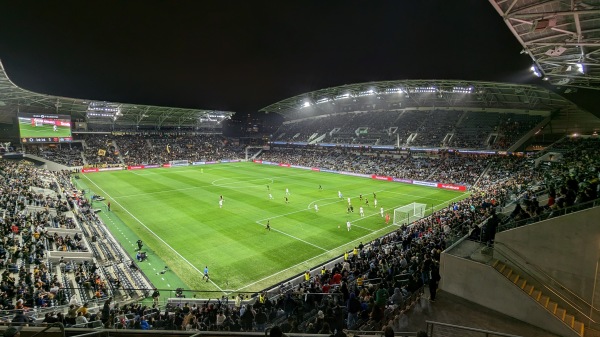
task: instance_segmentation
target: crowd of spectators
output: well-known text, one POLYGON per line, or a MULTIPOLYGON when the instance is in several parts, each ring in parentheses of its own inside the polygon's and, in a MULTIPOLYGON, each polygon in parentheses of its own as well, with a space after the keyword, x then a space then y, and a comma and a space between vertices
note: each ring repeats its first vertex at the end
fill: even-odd
MULTIPOLYGON (((496 217, 496 210, 516 200, 517 205, 504 222, 535 220, 555 214, 561 209, 598 199, 600 171, 600 139, 567 139, 556 147, 563 149, 564 160, 536 167, 535 158, 523 156, 462 156, 439 153, 429 157, 415 157, 392 153, 364 153, 340 149, 328 151, 317 148, 302 148, 276 149, 263 155, 264 160, 361 173, 371 173, 417 179, 430 179, 471 185, 471 194, 465 199, 451 203, 429 216, 365 244, 357 245, 352 251, 344 252, 344 260, 329 269, 325 267, 307 271, 303 282, 297 285, 280 284, 278 295, 270 299, 264 292, 251 304, 239 295, 232 302, 225 298, 215 302, 160 308, 135 304, 118 306, 109 299, 110 285, 95 264, 77 264, 59 263, 60 269, 73 275, 75 283, 96 297, 108 299, 102 310, 94 313, 74 301, 66 315, 48 314, 45 321, 63 321, 69 324, 87 324, 96 320, 111 328, 230 331, 265 331, 267 326, 277 324, 284 333, 333 333, 345 328, 380 330, 387 326, 402 331, 406 311, 427 286, 430 290, 429 300, 435 301, 435 291, 439 277, 439 257, 451 239, 469 234, 473 237, 489 241, 496 229, 489 220, 496 217), (548 194, 547 205, 540 204, 537 200, 540 191, 548 194)), ((66 172, 53 174, 18 163, 1 161, 0 168, 0 222, 3 238, 0 244, 0 266, 3 270, 0 309, 23 309, 27 307, 52 305, 56 299, 66 300, 60 280, 45 258, 48 248, 47 241, 61 247, 82 240, 48 233, 48 229, 65 226, 76 226, 76 222, 63 213, 74 209, 76 221, 87 222, 97 218, 86 199, 76 198, 65 192, 75 190, 66 172), (55 194, 36 191, 31 188, 54 190, 55 194)), ((189 139, 145 140, 154 153, 168 144, 171 150, 185 154, 189 139)), ((217 138, 209 140, 220 146, 217 138)))
POLYGON ((451 110, 411 111, 377 111, 349 112, 330 115, 323 117, 318 116, 282 125, 274 135, 274 140, 294 142, 311 142, 317 137, 324 136, 318 143, 356 144, 369 145, 395 145, 398 140, 402 146, 442 147, 447 146, 459 148, 482 148, 491 147, 495 149, 507 149, 528 131, 541 121, 542 117, 522 114, 486 112, 468 112, 457 110, 451 110), (454 135, 448 144, 444 143, 445 136, 451 133, 454 135), (408 140, 410 135, 416 135, 415 139, 408 140), (495 133, 497 137, 489 137, 495 133), (486 144, 488 137, 490 142, 486 144))
POLYGON ((70 143, 68 144, 59 144, 55 147, 45 146, 28 146, 26 152, 33 154, 45 159, 70 167, 83 166, 82 150, 81 143, 70 143))

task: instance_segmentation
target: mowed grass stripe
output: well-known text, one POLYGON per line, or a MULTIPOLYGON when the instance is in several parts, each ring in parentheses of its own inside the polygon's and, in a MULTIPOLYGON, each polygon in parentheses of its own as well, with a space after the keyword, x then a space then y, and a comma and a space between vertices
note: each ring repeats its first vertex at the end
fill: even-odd
MULTIPOLYGON (((223 288, 234 289, 240 288, 317 256, 323 256, 310 262, 316 264, 329 257, 323 250, 274 231, 267 233, 263 226, 269 218, 273 228, 325 249, 335 249, 359 237, 384 234, 378 231, 385 226, 377 208, 372 207, 372 191, 377 191, 379 204, 393 214, 393 208, 421 199, 428 204, 457 197, 455 192, 312 171, 264 166, 251 163, 238 163, 199 167, 115 172, 87 175, 92 179, 125 207, 200 270, 208 263, 214 281, 223 288), (346 197, 351 196, 354 204, 359 193, 370 199, 371 207, 365 209, 368 218, 359 219, 357 203, 354 214, 346 214, 346 197), (290 204, 284 204, 283 197, 286 187, 291 190, 290 204), (345 231, 345 222, 349 219, 356 223, 351 232, 345 231), (315 201, 320 204, 318 213, 307 207, 315 201), (219 194, 225 197, 223 210, 218 207, 219 194), (268 200, 267 184, 270 185, 274 200, 268 200), (344 199, 336 202, 338 189, 344 193, 344 199), (212 183, 216 180, 228 183, 220 185, 212 183), (264 183, 272 178, 274 183, 264 183), (317 190, 320 183, 324 190, 317 190), (423 196, 417 200, 416 195, 423 196)), ((206 289, 207 285, 199 282, 200 275, 179 268, 176 256, 170 260, 161 256, 175 265, 171 268, 193 289, 206 289)), ((149 235, 124 214, 124 219, 140 237, 149 235)), ((162 252, 160 240, 148 238, 151 248, 158 253, 162 252)), ((292 267, 289 272, 279 274, 277 278, 282 279, 294 272, 292 267)), ((116 214, 126 213, 115 208, 116 214)), ((255 286, 264 286, 260 281, 255 286)))

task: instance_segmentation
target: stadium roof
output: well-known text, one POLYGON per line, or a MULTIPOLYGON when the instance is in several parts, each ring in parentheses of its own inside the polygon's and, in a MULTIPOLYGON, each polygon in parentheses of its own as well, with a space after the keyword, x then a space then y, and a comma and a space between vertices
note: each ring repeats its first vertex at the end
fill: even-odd
POLYGON ((170 126, 200 126, 204 123, 214 124, 233 115, 233 112, 210 110, 167 107, 100 101, 89 99, 70 98, 36 93, 19 87, 9 79, 1 62, 0 63, 0 121, 13 117, 16 112, 49 113, 56 113, 70 115, 75 119, 77 118, 99 124, 135 125, 170 126))
POLYGON ((537 75, 558 86, 579 87, 600 90, 600 0, 489 0, 514 35, 523 47, 522 53, 526 53, 532 58, 537 75))
POLYGON ((452 80, 399 80, 395 81, 372 82, 353 84, 323 89, 291 97, 265 107, 261 111, 268 113, 279 113, 288 120, 292 120, 322 115, 356 111, 393 110, 416 109, 420 110, 443 109, 467 109, 477 111, 493 111, 537 114, 544 113, 553 115, 552 132, 600 132, 600 119, 555 92, 538 86, 489 82, 452 80))

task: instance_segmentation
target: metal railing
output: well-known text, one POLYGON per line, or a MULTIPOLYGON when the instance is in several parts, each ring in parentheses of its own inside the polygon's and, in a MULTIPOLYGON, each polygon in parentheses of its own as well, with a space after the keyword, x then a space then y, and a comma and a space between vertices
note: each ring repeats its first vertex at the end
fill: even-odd
POLYGON ((443 323, 431 321, 426 321, 427 327, 426 331, 428 337, 499 337, 523 337, 521 336, 499 332, 475 328, 443 323))
POLYGON ((586 301, 550 275, 537 265, 533 264, 518 252, 502 243, 498 242, 494 245, 494 257, 503 262, 508 262, 509 267, 518 269, 517 271, 524 274, 527 278, 528 283, 536 284, 542 287, 550 297, 554 301, 558 302, 560 306, 564 306, 572 314, 574 314, 577 320, 584 321, 588 327, 591 326, 596 329, 600 328, 600 324, 591 318, 592 313, 596 312, 596 314, 600 313, 598 309, 586 301), (509 254, 503 250, 507 250, 509 254))
POLYGON ((559 209, 554 209, 550 211, 535 217, 514 221, 510 221, 502 224, 498 226, 497 231, 498 232, 516 228, 549 219, 594 207, 600 206, 600 198, 594 200, 582 203, 559 209))

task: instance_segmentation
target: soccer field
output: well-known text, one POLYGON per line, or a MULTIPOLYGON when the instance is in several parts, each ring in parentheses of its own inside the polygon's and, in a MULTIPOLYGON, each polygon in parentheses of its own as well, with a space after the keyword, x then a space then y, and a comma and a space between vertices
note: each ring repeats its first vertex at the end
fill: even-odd
MULTIPOLYGON (((307 170, 246 163, 231 163, 216 165, 106 172, 83 175, 83 180, 92 190, 111 201, 111 214, 115 214, 163 260, 190 289, 209 291, 257 291, 320 264, 353 248, 360 242, 366 242, 398 228, 390 222, 387 226, 380 214, 380 206, 393 217, 393 209, 414 202, 428 204, 428 214, 432 207, 445 207, 450 201, 464 198, 468 194, 432 188, 307 170), (205 266, 209 266, 211 282, 202 282, 201 277, 205 266), (350 196, 355 213, 347 214, 347 200, 350 196), (359 200, 360 193, 369 201, 369 207, 359 200), (365 216, 361 217, 358 212, 361 205, 365 208, 365 216), (285 202, 285 189, 289 189, 289 203, 285 202), (374 208, 373 193, 377 195, 378 205, 374 208), (346 223, 352 221, 352 229, 347 232, 346 223), (220 196, 223 196, 223 208, 219 207, 220 196), (266 230, 267 221, 271 225, 271 232, 266 230), (343 198, 338 198, 338 190, 343 194, 343 198)), ((124 245, 134 255, 132 244, 124 245)))
POLYGON ((71 131, 70 127, 66 126, 57 126, 57 131, 53 131, 53 125, 48 125, 48 124, 36 126, 32 126, 30 122, 24 122, 21 120, 19 120, 20 138, 39 137, 57 137, 62 138, 67 137, 71 137, 71 131))

